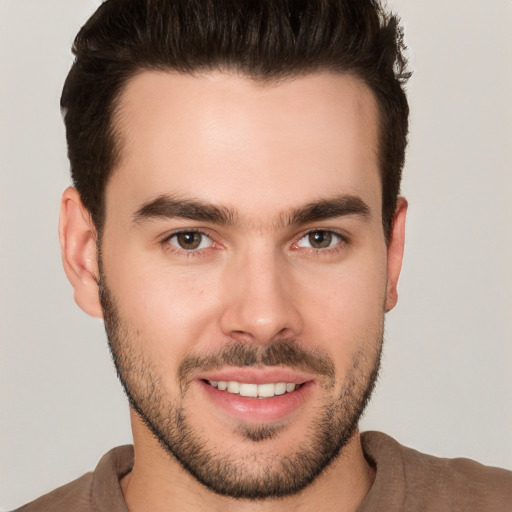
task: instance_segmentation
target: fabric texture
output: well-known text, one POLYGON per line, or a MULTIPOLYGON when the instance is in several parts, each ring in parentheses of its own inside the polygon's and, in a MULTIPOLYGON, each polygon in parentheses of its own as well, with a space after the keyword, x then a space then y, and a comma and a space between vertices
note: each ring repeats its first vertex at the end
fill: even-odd
MULTIPOLYGON (((387 435, 377 432, 362 433, 362 444, 366 458, 376 470, 376 477, 371 489, 357 512, 512 512, 512 472, 502 469, 485 466, 468 459, 448 459, 433 457, 403 446, 387 435)), ((94 472, 86 474, 80 478, 18 509, 13 512, 128 512, 120 486, 120 479, 130 471, 133 465, 133 446, 121 446, 110 451, 102 457, 94 472)))

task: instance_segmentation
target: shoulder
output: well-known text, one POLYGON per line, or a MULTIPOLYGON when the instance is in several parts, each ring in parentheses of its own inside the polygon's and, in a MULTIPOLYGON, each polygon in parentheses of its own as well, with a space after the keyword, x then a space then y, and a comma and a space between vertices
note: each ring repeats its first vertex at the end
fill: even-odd
POLYGON ((41 512, 61 510, 65 510, 71 512, 88 512, 91 510, 90 505, 90 498, 92 482, 92 473, 87 473, 81 477, 21 507, 13 512, 41 512))
POLYGON ((499 468, 487 466, 466 458, 457 458, 453 459, 433 457, 409 448, 402 447, 405 474, 408 485, 413 489, 433 492, 436 499, 449 505, 451 510, 457 505, 457 510, 486 511, 512 511, 512 472, 499 468))
POLYGON ((446 510, 469 511, 503 512, 512 510, 512 472, 498 468, 486 466, 472 460, 463 458, 450 459, 431 456, 401 445, 389 436, 376 432, 369 432, 362 435, 363 446, 367 457, 376 465, 377 475, 375 482, 382 486, 393 486, 403 504, 405 510, 431 510, 442 511, 446 510))
POLYGON ((57 511, 76 512, 127 512, 119 481, 133 468, 133 446, 127 445, 112 449, 103 456, 92 473, 88 473, 77 479, 25 505, 13 512, 53 512, 57 511))

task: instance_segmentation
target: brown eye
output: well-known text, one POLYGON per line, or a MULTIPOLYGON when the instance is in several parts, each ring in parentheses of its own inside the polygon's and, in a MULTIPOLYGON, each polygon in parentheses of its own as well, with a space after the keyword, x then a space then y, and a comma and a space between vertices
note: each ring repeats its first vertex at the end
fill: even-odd
POLYGON ((297 244, 298 248, 299 247, 321 250, 332 248, 344 241, 343 240, 343 237, 335 232, 327 230, 316 230, 308 233, 301 238, 297 244))
POLYGON ((308 238, 311 247, 318 249, 326 248, 330 246, 332 242, 333 238, 332 233, 328 231, 317 231, 309 233, 308 238))
POLYGON ((194 231, 186 232, 188 231, 184 231, 175 234, 169 238, 169 243, 180 249, 187 251, 192 251, 205 248, 210 246, 212 242, 210 238, 203 233, 194 231))

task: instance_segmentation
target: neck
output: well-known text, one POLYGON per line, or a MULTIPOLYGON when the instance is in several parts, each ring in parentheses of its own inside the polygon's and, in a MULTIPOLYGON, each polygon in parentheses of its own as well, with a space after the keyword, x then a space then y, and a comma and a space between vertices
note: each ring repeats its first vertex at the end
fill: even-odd
POLYGON ((206 510, 214 512, 270 512, 286 510, 299 512, 318 511, 320 502, 322 511, 354 512, 363 501, 374 480, 374 470, 368 465, 363 453, 359 433, 354 433, 338 458, 318 476, 315 481, 299 493, 285 498, 254 501, 235 499, 219 495, 206 488, 187 472, 181 466, 172 456, 168 454, 148 431, 137 415, 131 412, 134 437, 135 460, 133 469, 120 483, 129 512, 162 512, 172 510, 191 512, 206 510))

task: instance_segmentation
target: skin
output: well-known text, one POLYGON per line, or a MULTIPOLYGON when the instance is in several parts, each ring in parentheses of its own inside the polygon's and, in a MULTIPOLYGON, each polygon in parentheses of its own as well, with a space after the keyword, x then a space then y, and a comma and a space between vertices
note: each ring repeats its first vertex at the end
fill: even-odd
MULTIPOLYGON (((204 394, 194 377, 182 400, 191 424, 213 450, 243 456, 247 471, 257 473, 260 461, 272 454, 288 456, 303 439, 318 410, 316 405, 341 392, 356 354, 363 351, 371 360, 381 341, 385 313, 395 306, 403 251, 406 202, 400 197, 390 242, 386 244, 382 226, 380 181, 376 155, 378 127, 376 101, 368 88, 354 77, 324 73, 311 74, 272 85, 260 85, 244 77, 218 72, 195 76, 167 73, 145 72, 132 79, 123 93, 117 127, 121 142, 121 159, 106 188, 106 219, 101 247, 104 276, 136 344, 158 375, 161 391, 169 400, 180 401, 177 376, 180 362, 190 353, 203 354, 223 348, 231 339, 263 348, 282 338, 325 354, 335 363, 334 389, 323 388, 321 380, 311 376, 311 389, 301 406, 273 423, 282 427, 274 438, 255 444, 235 433, 240 424, 262 424, 252 417, 245 421, 226 412, 204 394), (228 224, 171 217, 136 218, 141 207, 164 194, 230 209, 236 221, 228 224), (352 214, 289 224, 290 214, 308 204, 345 195, 358 198, 367 206, 368 215, 352 214), (199 230, 209 237, 199 250, 186 252, 170 236, 178 230, 199 230), (336 233, 329 248, 310 247, 308 232, 325 231, 336 233)), ((374 475, 363 454, 358 431, 353 434, 342 453, 320 476, 300 493, 279 500, 239 501, 212 493, 191 476, 160 445, 133 409, 131 415, 136 460, 133 470, 121 483, 129 511, 198 510, 227 511, 318 510, 356 510, 371 487, 374 475)), ((64 267, 73 286, 77 304, 91 316, 101 317, 103 313, 98 295, 98 264, 95 229, 74 188, 63 194, 60 228, 64 267)))

